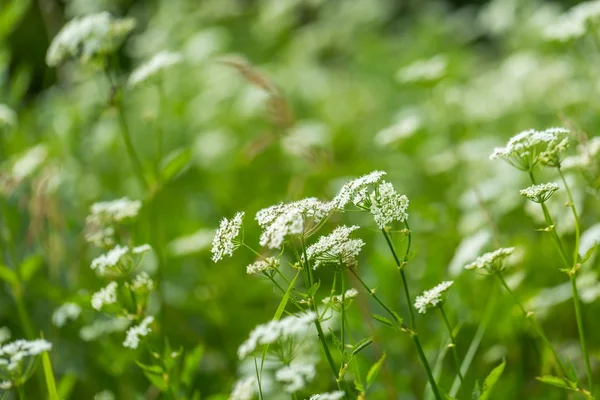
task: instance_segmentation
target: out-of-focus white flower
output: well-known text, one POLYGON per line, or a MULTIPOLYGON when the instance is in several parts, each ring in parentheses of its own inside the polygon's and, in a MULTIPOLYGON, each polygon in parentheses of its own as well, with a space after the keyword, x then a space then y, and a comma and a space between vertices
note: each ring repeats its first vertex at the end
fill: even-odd
POLYGON ((578 154, 571 156, 565 158, 561 166, 564 169, 580 168, 584 169, 596 165, 599 161, 598 155, 600 154, 600 136, 592 137, 588 142, 578 145, 578 154))
POLYGON ((229 400, 252 400, 256 391, 256 377, 250 376, 243 379, 238 380, 235 384, 233 389, 229 397, 229 400))
POLYGON ((131 248, 126 246, 117 245, 106 253, 101 255, 93 260, 91 264, 91 269, 97 272, 101 276, 103 276, 110 272, 111 274, 119 275, 129 271, 133 265, 133 261, 132 256, 139 255, 152 249, 147 243, 143 245, 131 248))
POLYGON ((564 42, 583 36, 591 25, 598 22, 600 15, 600 1, 594 0, 579 4, 573 7, 559 17, 556 22, 548 26, 544 30, 544 37, 549 40, 564 42))
POLYGON ((100 311, 104 305, 116 303, 117 297, 116 290, 118 286, 118 282, 112 281, 105 287, 96 292, 92 295, 91 304, 94 309, 100 311))
POLYGON ((394 221, 403 222, 408 218, 407 210, 409 203, 408 198, 404 195, 399 195, 395 190, 392 184, 384 181, 378 186, 377 190, 372 193, 370 197, 371 202, 370 211, 376 223, 380 229, 385 229, 391 225, 394 221))
POLYGON ((140 337, 144 337, 148 335, 152 330, 150 326, 154 320, 154 316, 147 316, 139 325, 129 328, 126 334, 126 338, 124 342, 123 341, 123 346, 128 348, 135 349, 139 346, 140 337))
POLYGON ((267 257, 269 258, 259 260, 247 266, 246 270, 247 274, 259 274, 266 271, 278 268, 279 264, 279 260, 273 257, 267 257))
POLYGON ((39 144, 25 151, 25 153, 14 162, 11 172, 11 177, 19 182, 32 175, 45 161, 48 155, 48 151, 45 145, 39 144))
POLYGON ((346 394, 342 391, 335 391, 333 392, 312 395, 309 400, 340 400, 344 398, 346 394))
POLYGON ((0 381, 0 389, 3 390, 9 390, 13 385, 11 381, 6 380, 4 381, 0 381))
POLYGON ((115 200, 95 203, 91 206, 89 218, 95 218, 99 219, 106 224, 107 223, 118 223, 126 220, 135 218, 138 214, 142 205, 141 201, 137 200, 131 200, 125 197, 115 200))
POLYGON ((50 351, 52 347, 51 343, 43 339, 29 340, 21 339, 5 344, 0 347, 0 365, 4 365, 8 371, 23 371, 22 366, 27 357, 34 357, 43 352, 50 351))
POLYGON ((91 324, 85 326, 80 329, 79 335, 81 339, 87 342, 97 339, 103 335, 115 332, 119 332, 123 331, 128 328, 131 323, 130 319, 124 318, 112 318, 108 319, 100 319, 95 321, 91 324))
POLYGON ((490 232, 486 229, 477 232, 471 236, 465 237, 458 246, 450 263, 448 269, 450 276, 457 276, 461 271, 465 264, 476 258, 478 254, 481 254, 481 251, 490 240, 492 236, 490 232))
POLYGON ((453 281, 446 281, 439 284, 433 288, 424 292, 421 296, 416 297, 414 305, 418 312, 423 314, 426 313, 429 308, 435 308, 441 306, 444 302, 446 293, 453 283, 453 281))
POLYGON ((309 155, 311 151, 324 147, 329 144, 330 138, 330 132, 327 126, 323 123, 312 121, 303 121, 294 126, 282 139, 281 144, 284 150, 288 153, 295 156, 304 156, 309 155))
POLYGON ((266 246, 273 249, 280 248, 287 237, 304 233, 310 229, 309 221, 316 225, 329 215, 331 208, 330 203, 326 203, 314 198, 308 198, 289 203, 281 203, 258 211, 256 215, 256 220, 263 230, 259 241, 261 246, 266 246))
POLYGON ((212 241, 216 231, 209 229, 201 229, 190 235, 181 236, 171 241, 168 245, 169 252, 175 256, 184 256, 196 253, 211 247, 212 241))
POLYGON ((236 240, 240 233, 243 222, 244 212, 237 212, 231 220, 223 218, 217 231, 213 239, 211 253, 212 251, 212 259, 215 263, 222 259, 226 255, 232 256, 233 252, 237 247, 239 245, 236 240))
POLYGON ((392 125, 383 129, 376 134, 374 140, 377 145, 381 147, 386 147, 400 140, 411 136, 421 128, 422 124, 422 120, 420 116, 415 114, 410 114, 399 119, 392 125))
POLYGON ((0 129, 7 127, 9 128, 15 126, 17 122, 17 115, 11 108, 4 104, 0 104, 0 129))
POLYGON ((183 56, 179 53, 167 51, 161 51, 155 55, 149 60, 136 68, 130 75, 128 81, 129 86, 134 87, 154 77, 164 70, 183 61, 183 56))
POLYGON ((68 302, 63 304, 54 311, 52 315, 52 322, 55 326, 60 327, 64 326, 68 320, 76 320, 79 316, 81 312, 81 308, 78 304, 68 302))
POLYGON ((351 239, 350 236, 352 232, 359 228, 359 226, 339 226, 330 234, 326 236, 321 236, 317 242, 309 246, 306 252, 308 260, 312 262, 313 270, 323 265, 330 265, 351 266, 356 264, 356 258, 360 252, 365 243, 362 239, 351 239))
POLYGON ((248 338, 238 349, 238 355, 241 360, 255 351, 258 346, 274 343, 280 339, 295 338, 307 335, 311 327, 312 323, 316 320, 317 316, 314 312, 309 312, 304 314, 287 316, 278 321, 274 320, 265 324, 259 325, 253 329, 248 338))
POLYGON ((82 17, 76 18, 66 23, 59 33, 54 37, 46 55, 46 62, 50 67, 58 66, 69 58, 78 58, 84 63, 95 57, 109 54, 116 49, 135 26, 135 20, 128 18, 115 19, 107 11, 82 17))
POLYGON ((414 82, 428 82, 437 80, 441 78, 445 75, 448 63, 446 58, 441 55, 437 55, 428 59, 418 60, 413 63, 402 68, 397 72, 396 77, 398 81, 403 83, 414 82))
POLYGON ((491 273, 496 273, 502 271, 504 268, 504 261, 514 252, 515 248, 513 246, 508 248, 501 248, 494 251, 486 253, 479 257, 473 262, 465 266, 465 269, 477 269, 479 270, 484 269, 491 273))
POLYGON ((131 288, 136 292, 141 293, 148 293, 153 290, 155 286, 154 282, 146 272, 142 272, 135 276, 131 284, 131 288))
POLYGON ((560 187, 555 183, 542 183, 544 184, 533 185, 525 189, 520 190, 520 194, 524 196, 530 200, 537 203, 543 203, 547 201, 560 187))
POLYGON ((530 130, 524 131, 512 137, 507 144, 507 146, 502 148, 496 148, 489 159, 502 159, 517 168, 524 171, 531 171, 539 164, 546 165, 554 167, 560 165, 561 155, 568 146, 568 139, 566 136, 570 131, 564 128, 557 127, 547 129, 543 131, 530 130))
POLYGON ((109 390, 104 390, 94 395, 94 400, 115 400, 115 396, 114 393, 109 390))
POLYGON ((336 295, 329 297, 324 298, 322 301, 325 304, 340 305, 343 303, 347 303, 349 302, 358 295, 358 291, 356 289, 352 288, 345 292, 343 296, 341 295, 336 295))
POLYGON ((306 387, 314 378, 316 374, 316 370, 314 364, 293 363, 283 367, 276 371, 275 375, 275 379, 280 382, 284 383, 284 390, 290 393, 296 392, 306 387))
POLYGON ((333 199, 331 203, 332 208, 343 210, 345 206, 351 203, 358 206, 363 206, 363 202, 368 199, 368 188, 379 182, 386 173, 383 171, 374 171, 370 173, 348 182, 342 187, 333 199))
POLYGON ((600 223, 596 223, 598 224, 593 225, 583 232, 580 239, 579 252, 580 257, 585 257, 586 253, 600 242, 600 223))

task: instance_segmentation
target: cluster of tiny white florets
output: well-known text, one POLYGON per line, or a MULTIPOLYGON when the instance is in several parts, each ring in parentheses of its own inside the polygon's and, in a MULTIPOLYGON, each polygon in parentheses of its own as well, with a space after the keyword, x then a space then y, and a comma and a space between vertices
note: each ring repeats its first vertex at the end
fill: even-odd
POLYGON ((552 40, 563 42, 583 36, 588 29, 588 25, 598 22, 600 15, 600 1, 594 0, 576 5, 560 16, 557 21, 545 28, 544 33, 545 39, 552 40))
POLYGON ((81 312, 81 307, 74 303, 67 302, 63 304, 54 311, 52 315, 52 322, 55 326, 60 327, 64 326, 68 320, 76 320, 79 316, 81 312))
POLYGON ((96 310, 100 311, 104 305, 116 303, 117 299, 117 294, 116 292, 118 285, 117 281, 112 281, 105 287, 96 292, 92 295, 91 302, 92 307, 96 310))
POLYGON ((433 308, 441 306, 444 302, 446 293, 453 283, 453 281, 446 281, 439 284, 433 288, 424 292, 421 296, 416 297, 414 305, 418 312, 423 314, 426 313, 429 308, 433 308))
POLYGON ((405 195, 401 195, 396 192, 392 184, 384 181, 378 186, 377 190, 372 193, 370 197, 371 202, 370 211, 376 223, 380 229, 384 229, 389 226, 395 221, 403 222, 408 218, 407 209, 409 204, 409 200, 405 195))
POLYGON ((17 119, 17 115, 11 108, 4 104, 0 104, 0 129, 6 127, 12 127, 16 125, 17 119))
POLYGON ((222 259, 226 255, 232 256, 233 252, 238 246, 239 244, 236 240, 240 233, 243 222, 244 212, 237 212, 231 220, 223 218, 217 231, 213 239, 211 251, 212 253, 212 259, 215 263, 222 259))
POLYGON ((148 335, 152 330, 150 326, 154 320, 154 316, 146 316, 140 324, 132 327, 127 330, 126 337, 125 341, 123 342, 123 346, 128 348, 135 349, 139 346, 140 341, 140 337, 144 337, 148 335))
POLYGON ((314 226, 328 216, 331 210, 331 204, 323 202, 315 198, 308 198, 288 203, 281 203, 258 211, 256 215, 256 220, 263 231, 260 237, 260 245, 275 249, 279 249, 287 237, 302 234, 308 226, 309 220, 314 226))
POLYGON ((447 59, 441 55, 437 55, 429 59, 418 60, 413 63, 402 68, 397 72, 396 76, 397 80, 403 83, 414 82, 428 82, 437 80, 443 77, 446 72, 447 66, 447 59))
POLYGON ((259 325, 253 329, 248 338, 238 349, 238 355, 241 360, 255 351, 258 346, 275 343, 276 341, 292 338, 296 338, 307 335, 311 327, 311 324, 316 320, 317 316, 314 312, 309 312, 304 314, 287 316, 278 321, 274 320, 265 324, 259 325))
POLYGON ((365 243, 362 239, 351 239, 350 236, 352 232, 359 228, 359 226, 339 226, 330 234, 325 236, 321 236, 317 242, 308 247, 306 253, 308 260, 312 262, 313 270, 323 265, 332 265, 351 266, 356 264, 356 258, 360 252, 365 243))
POLYGON ((106 253, 101 255, 93 260, 91 264, 91 269, 97 272, 101 276, 103 276, 110 272, 110 273, 118 275, 129 270, 131 265, 131 256, 138 255, 151 250, 151 247, 147 244, 131 248, 127 246, 117 245, 106 253))
POLYGON ((150 79, 158 74, 163 70, 168 68, 181 62, 183 58, 182 54, 168 51, 161 51, 155 55, 149 60, 138 67, 132 72, 128 80, 128 84, 133 87, 141 83, 150 79))
POLYGON ((364 202, 369 198, 369 193, 368 191, 371 186, 381 181, 382 177, 387 173, 383 171, 373 171, 373 172, 348 182, 344 185, 342 187, 334 198, 331 203, 331 207, 335 209, 343 210, 345 206, 351 203, 358 206, 364 206, 364 202))
POLYGON ((256 379, 253 375, 245 378, 241 379, 236 382, 232 391, 229 397, 229 400, 253 400, 256 389, 256 379))
POLYGON ((556 127, 558 128, 550 128, 543 131, 529 130, 521 132, 510 139, 506 147, 500 148, 496 148, 489 159, 502 159, 521 170, 530 171, 539 164, 554 167, 560 165, 561 155, 568 147, 568 139, 566 136, 570 131, 564 128, 556 127))
POLYGON ((314 378, 316 374, 315 364, 293 363, 283 367, 276 371, 275 375, 275 379, 285 385, 283 389, 289 393, 293 393, 305 388, 314 378))
POLYGON ((0 347, 0 369, 5 370, 10 374, 14 371, 24 372, 23 363, 30 358, 35 356, 43 352, 51 350, 52 344, 44 339, 28 340, 21 339, 5 344, 0 347))
POLYGON ((329 297, 324 298, 322 301, 325 304, 340 305, 345 302, 347 302, 346 303, 350 301, 358 295, 358 291, 356 289, 352 288, 345 292, 343 296, 341 295, 336 295, 329 297))
POLYGON ((514 252, 515 248, 513 246, 508 248, 500 248, 492 252, 485 253, 485 254, 479 257, 473 262, 465 266, 465 269, 484 269, 491 273, 496 273, 502 271, 504 268, 504 261, 514 252))
POLYGON ((344 398, 346 394, 342 391, 335 391, 333 392, 325 393, 312 395, 309 400, 340 400, 344 398))
POLYGON ((58 66, 69 58, 76 58, 86 62, 96 57, 109 54, 116 49, 135 26, 135 20, 128 18, 113 18, 107 11, 70 20, 53 39, 46 56, 46 62, 50 67, 58 66))
POLYGON ((121 332, 127 329, 131 324, 131 320, 124 317, 119 317, 115 318, 101 318, 94 321, 89 325, 86 325, 81 328, 79 332, 79 337, 84 341, 88 342, 96 339, 102 336, 116 332, 121 332))
POLYGON ((114 245, 114 225, 122 223, 133 219, 139 214, 142 204, 139 200, 131 200, 125 197, 114 201, 99 202, 95 203, 91 206, 90 213, 86 218, 86 233, 85 238, 88 242, 93 244, 98 247, 104 247, 114 245))
POLYGON ((278 268, 279 264, 279 259, 272 257, 267 258, 259 260, 247 266, 246 271, 249 274, 259 274, 266 271, 271 270, 278 268))
POLYGON ((142 272, 136 275, 130 285, 133 290, 138 293, 148 293, 153 290, 155 286, 154 282, 146 272, 142 272))
POLYGON ((543 203, 547 201, 558 189, 559 191, 559 186, 555 183, 543 183, 541 184, 533 185, 525 189, 520 190, 520 194, 524 196, 530 200, 537 203, 543 203))

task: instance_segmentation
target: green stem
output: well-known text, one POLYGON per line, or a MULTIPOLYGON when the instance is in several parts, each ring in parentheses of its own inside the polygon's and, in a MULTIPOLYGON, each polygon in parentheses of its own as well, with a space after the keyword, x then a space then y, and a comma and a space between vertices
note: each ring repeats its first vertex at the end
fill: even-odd
POLYGON ((130 133, 126 119, 122 102, 119 98, 116 102, 117 113, 122 135, 126 148, 128 155, 133 166, 134 172, 143 188, 143 189, 148 190, 149 185, 145 177, 144 170, 141 162, 133 146, 131 139, 130 133))
POLYGON ((36 335, 35 335, 32 323, 26 308, 24 304, 22 294, 22 290, 19 283, 19 287, 15 288, 13 286, 13 294, 15 301, 18 315, 21 322, 22 328, 28 340, 34 339, 36 335))
POLYGON ((457 351, 456 346, 456 342, 451 324, 450 323, 444 310, 443 306, 441 304, 439 308, 443 318, 451 340, 452 351, 454 360, 457 368, 457 372, 461 382, 464 382, 464 378, 461 372, 460 367, 460 362, 457 351))
POLYGON ((403 321, 399 319, 398 315, 394 312, 386 305, 381 301, 374 291, 370 289, 368 285, 363 281, 353 268, 349 268, 350 271, 356 278, 373 299, 392 317, 392 319, 401 324, 403 321))
POLYGON ((411 233, 407 221, 404 222, 406 226, 409 231, 408 236, 408 243, 403 262, 400 261, 396 252, 392 241, 387 231, 383 229, 382 231, 386 240, 387 244, 391 251, 397 266, 400 273, 403 286, 403 289, 407 303, 407 305, 409 312, 411 324, 411 329, 416 329, 416 323, 413 309, 412 308, 412 302, 406 276, 404 271, 404 267, 406 264, 411 245, 411 233))
POLYGON ((545 344, 551 351, 561 371, 564 376, 569 376, 565 367, 560 358, 556 349, 551 343, 544 332, 542 328, 538 324, 534 317, 533 313, 527 312, 515 294, 510 288, 507 284, 505 280, 500 273, 495 274, 500 281, 502 285, 511 296, 513 300, 518 306, 521 311, 524 315, 526 319, 530 321, 532 325, 545 344))
POLYGON ((159 79, 157 86, 159 94, 159 102, 156 122, 156 128, 157 162, 157 174, 160 170, 160 165, 163 157, 164 135, 164 131, 161 117, 163 108, 166 101, 162 79, 159 79))
POLYGON ((341 307, 341 342, 343 347, 342 350, 345 354, 345 298, 345 282, 344 275, 343 271, 339 274, 341 274, 341 294, 342 298, 341 307))
POLYGON ((593 382, 589 354, 585 337, 582 316, 581 305, 577 287, 576 282, 576 273, 569 273, 572 288, 574 305, 575 307, 577 324, 580 340, 581 350, 584 357, 586 371, 589 389, 590 393, 593 394, 593 382))
POLYGON ((19 399, 22 400, 26 399, 25 395, 24 386, 25 385, 21 384, 19 386, 18 384, 18 389, 19 399))
POLYGON ((575 223, 575 245, 573 257, 573 262, 574 266, 578 261, 578 257, 580 238, 580 222, 579 218, 570 188, 560 166, 557 169, 561 177, 563 183, 567 192, 568 197, 569 201, 569 206, 572 211, 575 223))

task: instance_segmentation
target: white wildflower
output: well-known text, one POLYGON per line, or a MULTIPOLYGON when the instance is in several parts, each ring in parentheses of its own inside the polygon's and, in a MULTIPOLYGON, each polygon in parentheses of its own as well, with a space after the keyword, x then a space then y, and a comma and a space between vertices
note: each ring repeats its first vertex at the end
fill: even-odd
POLYGON ((359 228, 359 226, 339 226, 330 234, 326 236, 321 236, 317 242, 308 247, 306 254, 308 258, 313 264, 313 270, 323 265, 334 265, 351 266, 356 264, 356 258, 360 252, 365 243, 362 239, 351 239, 350 236, 352 232, 359 228))
POLYGON ((237 212, 231 220, 224 218, 221 221, 219 229, 217 230, 213 239, 211 253, 212 251, 212 259, 215 263, 222 259, 224 255, 228 255, 231 257, 238 244, 235 240, 239 235, 243 222, 244 212, 237 212))
POLYGON ((282 203, 260 210, 256 215, 256 220, 263 230, 259 241, 261 246, 266 246, 273 249, 280 248, 287 236, 299 235, 309 230, 310 226, 316 225, 329 215, 331 208, 330 203, 325 203, 315 198, 307 198, 301 200, 289 203, 282 203))
POLYGON ((102 221, 103 224, 119 223, 125 220, 135 218, 138 214, 142 205, 141 201, 137 200, 131 200, 126 197, 114 200, 94 203, 91 207, 91 213, 88 218, 96 219, 102 221))
POLYGON ((585 169, 595 165, 599 159, 598 155, 600 154, 600 135, 592 138, 588 141, 579 145, 578 148, 578 154, 572 156, 566 157, 561 165, 564 169, 579 168, 585 169))
POLYGON ((543 131, 529 130, 521 132, 510 139, 506 147, 502 148, 496 148, 489 159, 502 159, 520 170, 530 171, 539 164, 554 167, 560 165, 561 158, 561 153, 565 151, 568 146, 568 139, 565 135, 569 133, 568 129, 558 127, 556 128, 550 128, 543 131))
POLYGON ((256 378, 252 376, 242 379, 238 380, 235 384, 233 389, 229 397, 229 400, 252 400, 256 391, 256 378))
POLYGON ((18 182, 19 182, 32 175, 44 162, 48 156, 48 151, 45 145, 39 144, 25 151, 25 153, 15 161, 12 167, 11 174, 12 178, 18 182))
POLYGON ((342 391, 335 391, 333 392, 325 393, 312 395, 309 400, 340 400, 344 398, 346 394, 342 391))
POLYGON ((275 376, 276 380, 285 384, 284 389, 289 393, 293 393, 305 388, 314 378, 316 374, 316 370, 314 364, 293 363, 283 367, 276 371, 275 376))
POLYGON ((28 340, 21 339, 5 344, 0 347, 0 364, 5 364, 8 371, 22 371, 22 364, 26 357, 34 357, 43 352, 51 350, 52 344, 44 339, 28 340))
POLYGON ((332 208, 340 210, 343 210, 345 206, 351 203, 358 206, 362 206, 364 201, 368 198, 368 188, 373 185, 379 182, 386 173, 383 171, 374 171, 370 173, 348 182, 342 187, 334 198, 331 203, 332 208))
POLYGON ((155 286, 154 282, 146 272, 141 272, 140 274, 136 275, 131 284, 132 289, 136 292, 143 292, 147 293, 152 291, 155 286))
POLYGON ((7 127, 14 127, 17 122, 17 115, 11 108, 4 104, 0 104, 0 129, 7 127))
POLYGON ((139 346, 140 337, 144 337, 148 335, 152 330, 150 326, 154 320, 154 317, 148 315, 139 325, 129 328, 126 334, 126 338, 124 342, 123 341, 123 346, 128 348, 135 349, 139 346))
POLYGON ((78 58, 85 62, 89 62, 94 57, 106 55, 115 50, 129 33, 135 26, 135 21, 129 18, 115 19, 107 11, 74 19, 66 23, 59 33, 53 39, 46 56, 46 61, 49 66, 54 67, 59 65, 69 58, 78 58))
POLYGON ((418 60, 415 62, 402 68, 397 72, 396 77, 398 81, 403 83, 414 82, 428 82, 437 80, 443 77, 446 72, 448 61, 443 55, 437 55, 429 59, 423 60, 418 60))
POLYGON ((115 396, 114 393, 109 390, 104 390, 100 392, 96 394, 95 393, 93 400, 115 400, 115 396))
POLYGON ((405 221, 408 217, 407 210, 409 203, 408 198, 404 195, 399 195, 395 190, 391 183, 383 181, 376 190, 370 196, 371 202, 370 211, 376 223, 380 229, 385 229, 390 226, 392 222, 396 221, 401 222, 405 221))
POLYGON ((98 319, 91 324, 85 326, 80 329, 79 335, 82 340, 88 342, 96 339, 106 334, 123 331, 128 328, 131 322, 128 318, 111 318, 109 319, 98 319))
POLYGON ((134 87, 160 73, 161 71, 179 63, 183 60, 182 54, 168 51, 161 51, 155 55, 149 60, 135 69, 131 74, 128 80, 128 85, 134 87))
POLYGON ((97 247, 101 247, 110 246, 114 245, 114 237, 115 231, 113 227, 103 227, 95 226, 89 228, 85 235, 85 240, 90 243, 97 247))
POLYGON ((0 390, 9 390, 13 386, 12 382, 5 380, 7 381, 0 381, 0 390))
POLYGON ((514 252, 515 248, 513 247, 508 248, 501 248, 494 251, 486 253, 478 258, 473 262, 465 266, 465 269, 484 269, 491 273, 501 272, 504 268, 504 261, 514 252))
POLYGON ((543 203, 547 201, 558 189, 559 191, 559 186, 555 183, 542 183, 544 184, 533 185, 525 189, 520 190, 520 194, 524 196, 530 200, 537 203, 543 203))
POLYGON ((103 254, 93 260, 91 264, 91 269, 95 271, 100 275, 104 275, 107 269, 113 269, 117 267, 124 257, 130 252, 130 249, 126 246, 117 245, 117 246, 110 250, 105 254, 103 254))
POLYGON ((421 117, 414 114, 410 114, 400 119, 390 126, 378 132, 375 136, 374 140, 377 145, 381 147, 386 147, 400 140, 411 136, 420 129, 423 123, 421 117))
POLYGON ((189 235, 181 236, 171 241, 168 245, 169 252, 175 256, 184 256, 197 253, 210 247, 215 233, 215 231, 210 229, 201 229, 189 235))
POLYGON ((5 342, 10 339, 12 335, 11 332, 8 327, 1 327, 0 330, 0 344, 4 343, 5 342))
POLYGON ((418 312, 424 314, 428 308, 433 308, 437 307, 441 305, 445 299, 445 295, 447 291, 453 283, 453 281, 446 281, 439 284, 433 288, 429 290, 424 292, 423 295, 416 297, 414 305, 418 312))
POLYGON ((253 329, 248 338, 238 349, 238 355, 241 360, 256 350, 258 346, 274 343, 280 339, 295 338, 306 335, 309 331, 313 322, 316 320, 317 316, 314 312, 309 312, 304 314, 287 316, 278 321, 274 320, 258 326, 253 329))
POLYGON ((52 322, 55 326, 60 327, 64 326, 68 320, 77 320, 81 312, 81 307, 74 303, 67 302, 62 305, 55 310, 52 315, 52 322))
POLYGON ((354 298, 358 295, 358 291, 356 289, 352 288, 344 292, 344 296, 340 295, 336 295, 329 297, 324 298, 322 301, 325 304, 340 305, 344 302, 348 302, 354 298))
POLYGON ((113 281, 108 284, 108 285, 92 295, 91 304, 94 309, 100 311, 104 305, 116 303, 117 297, 116 290, 118 286, 117 282, 113 281))
POLYGON ((556 22, 546 27, 544 31, 544 37, 549 40, 564 42, 581 37, 585 34, 589 27, 597 23, 600 16, 600 1, 594 0, 581 3, 573 7, 561 15, 556 22))
POLYGON ((279 264, 279 260, 273 257, 268 258, 259 260, 247 266, 246 270, 247 274, 259 274, 266 271, 278 268, 279 264))
POLYGON ((151 251, 152 247, 148 244, 144 244, 144 245, 137 246, 131 249, 131 253, 134 254, 142 254, 146 252, 151 251))

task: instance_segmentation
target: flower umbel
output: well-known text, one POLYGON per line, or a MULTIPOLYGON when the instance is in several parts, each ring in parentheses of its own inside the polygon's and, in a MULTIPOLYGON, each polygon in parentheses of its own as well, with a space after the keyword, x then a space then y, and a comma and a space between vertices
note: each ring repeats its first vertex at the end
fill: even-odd
POLYGON ((409 203, 408 198, 404 195, 399 195, 395 190, 392 184, 384 181, 379 186, 376 191, 373 192, 370 197, 371 202, 370 211, 376 223, 380 229, 385 229, 390 226, 392 222, 396 221, 403 222, 408 218, 407 210, 409 203))
POLYGON ((148 335, 152 330, 150 326, 154 320, 154 316, 147 316, 139 325, 129 328, 126 334, 126 338, 124 342, 123 341, 123 346, 128 348, 135 349, 139 346, 140 337, 144 337, 148 335))
POLYGON ((346 394, 342 391, 335 391, 333 392, 325 393, 312 395, 309 400, 340 400, 344 398, 346 394))
POLYGON ((128 85, 134 87, 148 80, 157 75, 162 71, 181 62, 183 58, 181 54, 168 51, 161 51, 155 55, 149 60, 135 69, 131 74, 128 80, 128 85))
POLYGON ((116 290, 118 286, 118 282, 112 281, 108 285, 92 295, 91 304, 94 309, 100 311, 104 305, 116 303, 117 298, 116 290))
POLYGON ((423 295, 416 297, 414 306, 418 311, 420 313, 425 314, 429 308, 435 308, 441 306, 444 302, 446 293, 453 283, 453 281, 446 281, 439 284, 433 288, 424 292, 423 295))
POLYGON ((244 212, 237 212, 231 220, 224 218, 222 220, 219 227, 214 236, 211 250, 212 254, 212 259, 215 263, 221 260, 226 255, 232 256, 233 252, 239 245, 239 244, 236 240, 240 233, 243 222, 244 212))
POLYGON ((326 236, 321 236, 317 242, 308 247, 306 253, 309 261, 313 263, 312 267, 315 269, 323 265, 352 266, 356 264, 356 258, 360 252, 365 243, 362 239, 351 239, 350 236, 352 232, 359 228, 359 226, 339 226, 332 233, 326 236))
POLYGON ((289 393, 293 393, 305 388, 308 383, 313 380, 316 374, 316 370, 314 364, 294 363, 283 367, 278 370, 275 375, 276 380, 285 384, 284 389, 289 393))
POLYGON ((504 261, 514 252, 515 248, 513 246, 508 248, 501 248, 494 251, 486 253, 478 258, 473 262, 465 266, 465 269, 476 269, 480 270, 483 269, 487 270, 490 274, 501 272, 504 268, 504 261))
POLYGON ((3 379, 2 388, 11 387, 5 383, 10 382, 16 385, 21 385, 32 375, 36 362, 36 356, 43 352, 51 350, 52 344, 44 339, 28 340, 20 339, 6 344, 0 347, 0 379, 3 379))
POLYGON ((533 185, 525 189, 520 190, 520 194, 524 196, 530 200, 537 203, 543 203, 547 201, 560 187, 555 183, 542 183, 544 184, 533 185))
POLYGON ((331 202, 332 208, 343 210, 345 206, 351 203, 358 206, 363 206, 363 202, 368 199, 368 188, 373 185, 379 182, 386 173, 383 171, 374 171, 370 173, 348 182, 342 187, 331 202))
POLYGON ((266 271, 271 270, 278 268, 279 264, 279 260, 273 257, 270 257, 263 260, 259 260, 247 266, 246 271, 249 275, 255 274, 259 274, 266 271))

